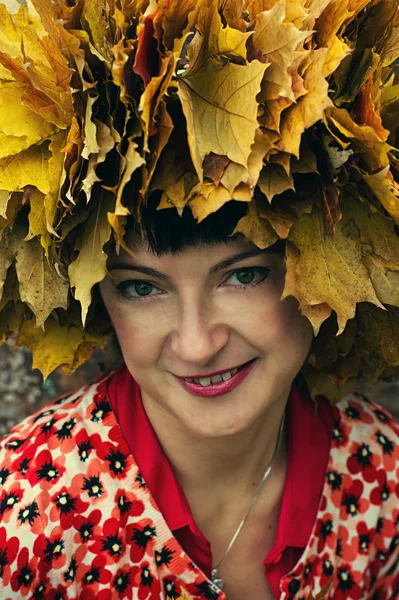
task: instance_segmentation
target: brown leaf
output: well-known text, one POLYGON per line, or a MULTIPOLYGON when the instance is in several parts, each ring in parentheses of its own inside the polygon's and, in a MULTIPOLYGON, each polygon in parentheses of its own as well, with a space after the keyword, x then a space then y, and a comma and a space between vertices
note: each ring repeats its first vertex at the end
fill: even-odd
POLYGON ((377 111, 371 96, 372 93, 373 81, 371 76, 365 85, 361 89, 357 96, 356 95, 354 106, 356 118, 356 122, 362 125, 367 125, 374 129, 379 139, 385 141, 388 139, 389 131, 383 127, 381 118, 377 111))
POLYGON ((205 157, 203 164, 203 171, 204 177, 210 179, 217 185, 219 184, 224 172, 225 168, 229 164, 229 160, 226 156, 222 156, 212 152, 205 157))

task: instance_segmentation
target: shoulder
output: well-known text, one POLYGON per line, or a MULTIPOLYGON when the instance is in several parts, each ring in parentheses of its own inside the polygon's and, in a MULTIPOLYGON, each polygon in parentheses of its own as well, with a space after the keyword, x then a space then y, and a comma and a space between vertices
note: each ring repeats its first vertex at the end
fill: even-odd
POLYGON ((372 451, 380 455, 390 455, 399 464, 399 424, 389 412, 376 401, 358 392, 354 392, 332 407, 333 421, 332 446, 336 448, 349 448, 351 443, 356 443, 368 445, 372 451))
POLYGON ((0 442, 0 521, 8 507, 12 509, 13 503, 10 499, 10 494, 14 493, 15 501, 29 495, 35 495, 37 488, 40 492, 46 484, 55 484, 65 472, 66 457, 75 454, 81 459, 81 453, 84 449, 84 442, 88 440, 91 426, 102 421, 111 410, 106 393, 108 376, 100 379, 90 385, 81 388, 72 393, 57 399, 25 419, 13 428, 0 442))

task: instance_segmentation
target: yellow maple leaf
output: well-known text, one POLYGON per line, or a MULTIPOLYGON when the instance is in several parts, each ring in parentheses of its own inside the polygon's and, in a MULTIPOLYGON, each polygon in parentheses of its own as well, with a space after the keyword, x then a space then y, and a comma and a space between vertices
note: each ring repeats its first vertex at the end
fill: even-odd
POLYGON ((295 97, 292 87, 292 78, 288 70, 294 61, 294 57, 299 44, 309 35, 309 31, 301 31, 291 23, 286 23, 286 0, 280 0, 270 9, 257 14, 252 41, 256 49, 261 52, 267 61, 271 63, 265 74, 262 84, 261 101, 276 99, 282 96, 295 101, 295 97))
POLYGON ((6 157, 0 160, 0 189, 11 191, 11 192, 20 190, 33 182, 40 191, 46 194, 49 192, 49 177, 48 162, 51 156, 47 143, 39 145, 34 145, 16 155, 6 157))
POLYGON ((16 347, 29 347, 33 355, 32 369, 39 369, 42 373, 45 380, 57 367, 61 366, 66 374, 70 374, 87 361, 96 347, 102 346, 102 340, 86 333, 81 328, 61 325, 52 317, 46 320, 44 331, 40 328, 36 327, 33 319, 29 319, 24 316, 17 338, 16 347))
POLYGON ((178 92, 186 119, 188 139, 191 155, 198 177, 202 181, 202 164, 205 156, 213 152, 220 155, 227 156, 230 160, 246 167, 258 125, 257 120, 258 103, 256 99, 265 70, 268 65, 255 60, 244 66, 230 61, 225 64, 221 59, 220 48, 226 54, 240 56, 237 34, 244 40, 248 35, 222 28, 221 20, 215 3, 213 3, 212 19, 205 38, 198 32, 189 48, 190 65, 183 77, 179 78, 179 87, 178 92))
POLYGON ((92 289, 95 284, 103 280, 107 273, 106 269, 107 255, 103 249, 105 244, 109 241, 111 234, 111 228, 107 216, 108 212, 112 213, 115 206, 115 200, 113 194, 104 191, 99 201, 98 205, 92 213, 89 219, 82 238, 78 244, 77 248, 79 251, 78 257, 70 264, 68 271, 71 288, 74 288, 74 296, 81 303, 82 317, 82 323, 85 324, 88 310, 92 300, 92 289))
POLYGON ((298 99, 297 103, 287 108, 282 114, 280 127, 281 139, 279 146, 280 150, 291 153, 299 159, 299 151, 302 135, 305 129, 311 126, 323 117, 325 109, 332 106, 332 102, 328 95, 328 83, 323 75, 323 70, 328 54, 328 48, 322 48, 317 50, 313 50, 306 58, 306 69, 303 75, 304 85, 308 93, 298 99))
POLYGON ((22 100, 26 87, 18 82, 5 82, 0 85, 0 159, 10 155, 14 155, 28 148, 33 144, 40 143, 51 135, 56 131, 56 127, 35 113, 31 107, 25 105, 22 100))
MULTIPOLYGON (((383 306, 377 297, 362 259, 362 250, 360 242, 349 235, 345 235, 344 227, 350 219, 350 213, 343 211, 343 217, 336 227, 336 233, 334 241, 324 236, 323 216, 321 210, 315 207, 310 215, 305 214, 291 227, 289 238, 301 253, 295 266, 295 290, 294 294, 301 306, 326 304, 336 312, 339 326, 338 333, 342 332, 345 328, 347 321, 355 316, 357 302, 370 302, 383 309, 383 306)), ((316 330, 320 325, 320 321, 313 323, 316 330)), ((283 297, 290 295, 284 290, 283 297)))

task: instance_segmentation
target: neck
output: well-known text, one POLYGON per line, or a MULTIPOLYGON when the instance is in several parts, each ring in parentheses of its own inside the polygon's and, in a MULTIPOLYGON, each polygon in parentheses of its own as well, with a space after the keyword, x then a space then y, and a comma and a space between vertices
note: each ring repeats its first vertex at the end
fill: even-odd
MULTIPOLYGON (((176 420, 174 416, 164 410, 142 391, 142 398, 147 415, 181 485, 189 499, 199 494, 208 496, 208 501, 212 498, 220 504, 233 493, 237 497, 248 498, 254 493, 274 453, 278 437, 278 433, 288 397, 275 403, 247 430, 234 435, 217 438, 205 438, 183 429, 181 423, 176 420)), ((283 431, 270 478, 286 462, 287 448, 285 436, 283 431)))

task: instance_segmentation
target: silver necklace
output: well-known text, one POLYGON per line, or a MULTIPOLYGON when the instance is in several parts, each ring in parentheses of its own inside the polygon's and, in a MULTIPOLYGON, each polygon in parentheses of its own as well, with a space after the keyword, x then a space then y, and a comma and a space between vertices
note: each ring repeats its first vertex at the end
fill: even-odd
POLYGON ((281 421, 276 444, 276 445, 272 456, 260 483, 248 509, 233 537, 226 551, 216 567, 211 570, 211 580, 220 590, 224 590, 224 580, 217 575, 218 570, 228 555, 231 549, 247 519, 261 491, 263 486, 271 471, 279 446, 280 440, 284 425, 285 417, 285 411, 281 421))

